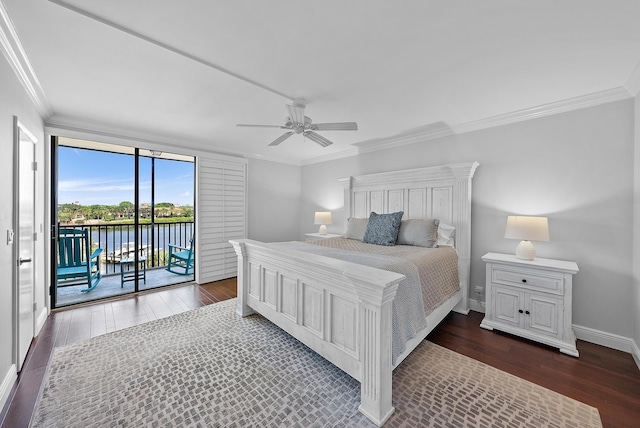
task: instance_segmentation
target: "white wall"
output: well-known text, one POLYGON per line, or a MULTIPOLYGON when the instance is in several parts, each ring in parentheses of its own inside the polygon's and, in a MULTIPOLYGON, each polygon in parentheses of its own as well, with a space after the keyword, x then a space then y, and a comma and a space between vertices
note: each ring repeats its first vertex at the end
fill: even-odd
MULTIPOLYGON (((13 384, 15 368, 13 354, 13 335, 14 329, 12 317, 13 307, 12 273, 13 267, 12 246, 6 243, 6 231, 12 229, 13 213, 13 128, 14 114, 20 121, 38 140, 36 147, 36 155, 40 165, 37 181, 37 201, 44 201, 44 148, 43 123, 36 109, 4 57, 0 56, 0 145, 2 152, 0 159, 0 193, 0 234, 3 238, 0 242, 0 409, 4 404, 8 385, 9 391, 13 384)), ((45 296, 47 292, 44 265, 44 245, 37 245, 35 257, 36 263, 36 285, 35 296, 38 307, 37 315, 45 308, 45 296)), ((44 210, 41 203, 36 210, 36 225, 44 222, 44 210)), ((42 239, 42 233, 37 239, 42 239)))
POLYGON ((455 162, 476 161, 480 163, 473 181, 472 220, 472 252, 471 291, 476 286, 484 286, 484 265, 480 257, 488 251, 513 253, 518 242, 504 239, 504 226, 508 214, 544 215, 549 217, 551 242, 535 244, 539 256, 577 261, 580 271, 574 278, 574 324, 628 338, 635 336, 632 274, 633 157, 633 100, 627 100, 590 108, 415 144, 302 167, 301 233, 314 228, 312 214, 317 208, 340 202, 334 211, 334 223, 328 231, 343 232, 342 190, 336 179, 340 177, 455 162))
POLYGON ((255 159, 249 159, 248 166, 248 238, 266 242, 297 240, 300 220, 300 167, 255 159))

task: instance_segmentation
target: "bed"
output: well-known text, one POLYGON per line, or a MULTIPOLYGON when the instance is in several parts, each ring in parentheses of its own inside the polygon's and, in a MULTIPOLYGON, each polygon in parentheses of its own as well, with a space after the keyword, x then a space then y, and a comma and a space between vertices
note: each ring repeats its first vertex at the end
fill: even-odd
POLYGON ((468 302, 471 239, 471 184, 478 162, 469 162, 349 177, 339 179, 344 189, 345 231, 347 218, 367 218, 371 212, 386 214, 402 211, 405 219, 437 218, 441 223, 455 226, 455 251, 457 255, 459 289, 428 313, 422 326, 405 341, 399 351, 393 347, 394 313, 393 306, 399 287, 407 278, 402 270, 391 271, 378 268, 374 263, 363 264, 330 256, 319 250, 308 250, 309 247, 320 248, 328 245, 265 243, 247 239, 230 241, 238 257, 238 286, 237 313, 243 317, 258 312, 361 383, 361 403, 358 409, 380 427, 392 415, 392 372, 451 310, 467 314, 469 309, 468 302))

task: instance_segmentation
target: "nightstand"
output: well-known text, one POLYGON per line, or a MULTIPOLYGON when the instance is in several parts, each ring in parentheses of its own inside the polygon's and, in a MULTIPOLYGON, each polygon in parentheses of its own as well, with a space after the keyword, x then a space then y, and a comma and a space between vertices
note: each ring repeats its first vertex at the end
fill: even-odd
POLYGON ((324 234, 314 233, 307 233, 306 235, 305 233, 306 240, 325 239, 335 237, 340 237, 343 235, 339 234, 333 234, 329 233, 322 235, 324 234))
POLYGON ((539 258, 529 261, 519 259, 512 255, 493 253, 487 253, 482 258, 486 263, 486 294, 485 316, 480 326, 489 330, 495 329, 559 348, 562 353, 578 357, 575 335, 572 328, 572 277, 579 270, 576 262, 539 258))

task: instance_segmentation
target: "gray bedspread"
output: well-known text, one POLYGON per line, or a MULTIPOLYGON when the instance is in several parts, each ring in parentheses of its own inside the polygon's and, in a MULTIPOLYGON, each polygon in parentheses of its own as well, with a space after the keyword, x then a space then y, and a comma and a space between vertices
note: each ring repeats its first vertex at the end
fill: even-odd
MULTIPOLYGON (((434 276, 427 264, 422 266, 426 254, 432 254, 439 249, 428 249, 408 246, 384 247, 341 238, 330 239, 307 242, 286 242, 271 244, 275 245, 378 268, 402 274, 406 277, 399 285, 397 293, 392 305, 392 349, 393 361, 404 352, 407 342, 427 326, 426 317, 435 307, 434 302, 441 303, 460 289, 457 280, 457 257, 453 249, 453 262, 455 274, 447 274, 443 281, 441 272, 434 276), (445 287, 438 283, 436 292, 428 290, 424 293, 423 288, 434 289, 433 285, 427 282, 450 282, 445 287), (424 298, 423 294, 428 294, 430 298, 424 298)), ((444 271, 451 272, 451 253, 448 253, 446 267, 444 271)))

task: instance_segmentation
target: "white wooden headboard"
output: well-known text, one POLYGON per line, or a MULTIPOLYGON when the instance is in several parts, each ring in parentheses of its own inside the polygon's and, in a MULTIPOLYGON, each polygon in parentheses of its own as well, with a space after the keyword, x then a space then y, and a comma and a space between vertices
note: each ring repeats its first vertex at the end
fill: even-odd
POLYGON ((339 179, 344 189, 345 223, 349 217, 368 218, 371 212, 386 213, 404 211, 404 218, 436 218, 445 223, 454 225, 456 229, 455 240, 459 258, 459 276, 463 298, 454 310, 466 314, 469 310, 469 287, 471 244, 471 211, 472 181, 475 170, 480 165, 476 162, 469 163, 459 163, 349 177, 339 179))

